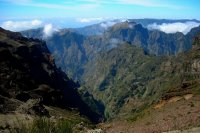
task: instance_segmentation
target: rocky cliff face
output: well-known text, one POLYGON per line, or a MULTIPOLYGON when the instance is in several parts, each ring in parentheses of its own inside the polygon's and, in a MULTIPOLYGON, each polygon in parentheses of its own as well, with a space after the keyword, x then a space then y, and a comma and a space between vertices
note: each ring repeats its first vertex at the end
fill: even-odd
POLYGON ((92 120, 97 122, 100 117, 101 116, 91 111, 85 103, 83 102, 76 89, 79 85, 68 78, 66 74, 56 67, 53 56, 52 57, 47 47, 45 42, 35 39, 28 39, 24 37, 19 33, 15 33, 5 30, 1 28, 0 31, 0 94, 2 98, 1 101, 1 113, 5 113, 10 111, 14 111, 16 107, 10 107, 6 105, 6 100, 2 99, 16 99, 25 102, 30 99, 40 99, 41 103, 47 105, 53 106, 57 106, 63 108, 78 108, 82 114, 86 115, 92 119, 92 120), (6 106, 8 108, 5 110, 6 106))
POLYGON ((105 35, 108 38, 115 38, 121 41, 125 41, 133 45, 139 46, 140 47, 144 49, 144 51, 150 54, 157 55, 175 55, 181 52, 183 52, 188 50, 191 48, 191 44, 188 43, 186 37, 182 33, 168 34, 167 34, 163 32, 154 30, 155 31, 150 31, 142 26, 141 24, 137 24, 132 22, 124 22, 115 25, 110 28, 105 35))

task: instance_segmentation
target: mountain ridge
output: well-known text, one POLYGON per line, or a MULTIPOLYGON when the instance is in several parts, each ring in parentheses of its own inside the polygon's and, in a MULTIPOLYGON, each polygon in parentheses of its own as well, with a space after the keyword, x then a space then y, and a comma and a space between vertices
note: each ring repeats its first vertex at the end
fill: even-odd
MULTIPOLYGON (((175 55, 181 52, 184 52, 192 48, 192 39, 195 35, 200 34, 199 27, 194 28, 186 36, 181 33, 167 34, 163 32, 156 30, 150 31, 139 24, 135 24, 134 22, 130 22, 126 21, 126 22, 119 23, 111 27, 102 35, 94 36, 89 36, 89 37, 78 34, 73 31, 64 29, 59 32, 54 33, 52 36, 46 39, 48 47, 53 54, 56 59, 56 64, 64 70, 71 77, 76 80, 79 80, 79 82, 83 82, 80 80, 84 70, 84 65, 86 65, 88 61, 95 57, 95 54, 103 50, 108 50, 118 46, 120 44, 125 42, 133 44, 131 45, 136 45, 143 48, 146 54, 153 54, 161 56, 164 55, 175 55), (125 28, 119 26, 124 24, 128 26, 125 28), (69 40, 63 40, 63 38, 67 39, 69 40), (116 29, 118 24, 119 28, 116 29), (63 35, 59 34, 62 33, 63 35), (61 50, 61 52, 58 51, 61 50), (69 42, 72 41, 74 42, 69 42)), ((23 35, 29 37, 37 38, 41 39, 41 35, 42 29, 38 35, 30 30, 22 32, 23 35)))

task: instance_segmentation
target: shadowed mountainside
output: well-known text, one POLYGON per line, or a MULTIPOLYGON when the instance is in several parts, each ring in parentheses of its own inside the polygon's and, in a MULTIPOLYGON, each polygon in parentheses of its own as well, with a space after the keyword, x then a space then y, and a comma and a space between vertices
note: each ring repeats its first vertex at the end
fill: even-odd
POLYGON ((76 89, 79 85, 68 78, 66 74, 56 67, 54 60, 49 51, 46 45, 46 43, 37 39, 28 39, 24 37, 19 33, 7 31, 1 28, 0 31, 0 84, 1 106, 1 113, 8 113, 14 111, 19 105, 11 102, 11 101, 7 99, 14 99, 25 102, 31 99, 40 99, 40 103, 46 105, 51 106, 55 106, 63 108, 78 108, 81 114, 88 116, 92 121, 97 122, 102 118, 100 114, 97 114, 90 110, 87 104, 85 104, 79 95, 76 89))

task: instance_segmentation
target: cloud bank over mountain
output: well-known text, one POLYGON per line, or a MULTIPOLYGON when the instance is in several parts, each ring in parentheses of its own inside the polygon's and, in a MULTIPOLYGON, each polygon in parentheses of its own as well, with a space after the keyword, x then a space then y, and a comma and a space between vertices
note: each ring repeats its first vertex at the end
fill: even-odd
POLYGON ((36 19, 28 21, 7 21, 3 22, 0 26, 5 29, 12 31, 21 31, 29 29, 32 29, 41 27, 43 24, 44 23, 40 20, 36 19))
POLYGON ((126 19, 120 19, 116 20, 112 20, 106 21, 101 23, 100 26, 106 29, 116 24, 117 23, 119 23, 124 22, 129 20, 126 19))
POLYGON ((100 26, 106 29, 109 27, 110 27, 117 23, 118 22, 111 21, 107 21, 109 22, 103 22, 99 25, 102 25, 100 26))
POLYGON ((59 30, 51 24, 46 24, 43 29, 44 37, 47 38, 45 37, 49 37, 55 32, 59 30))
POLYGON ((76 21, 82 23, 86 23, 95 22, 99 22, 104 20, 104 18, 100 17, 96 17, 98 18, 77 18, 76 21))
POLYGON ((171 33, 182 32, 183 34, 187 34, 192 28, 197 27, 200 25, 200 23, 195 22, 191 21, 187 21, 189 22, 182 23, 178 22, 174 23, 166 23, 160 24, 160 25, 155 23, 148 25, 148 29, 153 30, 155 29, 158 30, 162 31, 166 33, 171 33))
POLYGON ((26 30, 39 28, 43 28, 43 37, 46 38, 51 36, 54 32, 58 31, 58 28, 54 26, 54 25, 50 23, 46 23, 40 20, 36 19, 32 20, 22 21, 6 21, 1 23, 0 26, 1 27, 7 30, 14 31, 14 32, 18 32, 26 30))

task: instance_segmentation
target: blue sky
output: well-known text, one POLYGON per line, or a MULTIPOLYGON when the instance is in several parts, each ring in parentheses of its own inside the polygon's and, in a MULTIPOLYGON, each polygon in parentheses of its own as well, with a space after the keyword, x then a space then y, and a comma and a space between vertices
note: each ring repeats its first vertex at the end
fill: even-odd
POLYGON ((64 17, 74 18, 93 17, 119 17, 140 18, 173 18, 171 19, 180 18, 189 18, 200 19, 199 10, 200 4, 200 0, 0 0, 0 6, 1 18, 41 18, 64 17))
POLYGON ((179 19, 200 19, 199 10, 200 4, 200 0, 0 0, 0 10, 1 14, 0 17, 0 22, 6 21, 35 19, 45 21, 52 20, 50 21, 62 20, 65 22, 66 20, 70 23, 74 23, 75 26, 81 23, 89 23, 93 22, 102 21, 106 19, 121 18, 156 18, 179 19))

